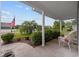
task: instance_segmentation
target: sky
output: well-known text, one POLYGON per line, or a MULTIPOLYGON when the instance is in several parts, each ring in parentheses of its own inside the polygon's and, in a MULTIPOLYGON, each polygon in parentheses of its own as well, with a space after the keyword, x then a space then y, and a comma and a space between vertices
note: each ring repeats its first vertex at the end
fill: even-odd
MULTIPOLYGON (((41 18, 41 14, 37 13, 38 12, 33 11, 32 7, 25 4, 21 2, 15 1, 5 1, 1 2, 0 6, 1 4, 1 9, 0 7, 1 11, 1 21, 4 22, 11 22, 15 16, 16 25, 22 24, 24 21, 28 21, 35 20, 40 26, 42 23, 41 18)), ((48 26, 52 26, 55 20, 52 18, 50 18, 46 16, 45 19, 45 25, 48 26)))

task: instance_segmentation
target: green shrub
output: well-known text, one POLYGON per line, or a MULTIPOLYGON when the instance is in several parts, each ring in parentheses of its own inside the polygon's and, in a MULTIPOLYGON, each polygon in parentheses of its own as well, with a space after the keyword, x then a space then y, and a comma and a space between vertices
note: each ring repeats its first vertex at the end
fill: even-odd
POLYGON ((12 33, 7 33, 2 35, 1 36, 1 37, 5 44, 6 43, 11 42, 14 36, 14 34, 12 33))
POLYGON ((58 30, 56 30, 52 29, 54 30, 49 29, 45 31, 45 40, 46 42, 50 40, 58 38, 59 35, 60 37, 60 31, 58 30))
POLYGON ((61 31, 60 36, 64 36, 64 32, 62 32, 61 31))
POLYGON ((52 38, 52 30, 48 29, 49 30, 45 30, 45 40, 46 42, 51 40, 52 38))
POLYGON ((52 30, 52 39, 54 39, 58 38, 59 35, 60 37, 60 31, 58 30, 52 30))
POLYGON ((32 44, 35 45, 40 45, 42 42, 42 33, 40 32, 33 32, 31 36, 32 40, 32 44))
MULTIPOLYGON (((60 36, 60 32, 56 30, 52 30, 48 29, 49 30, 45 30, 45 42, 47 42, 53 39, 59 38, 57 37, 60 36)), ((34 34, 33 32, 31 36, 32 40, 32 44, 35 45, 40 45, 42 42, 42 32, 34 32, 34 34)))

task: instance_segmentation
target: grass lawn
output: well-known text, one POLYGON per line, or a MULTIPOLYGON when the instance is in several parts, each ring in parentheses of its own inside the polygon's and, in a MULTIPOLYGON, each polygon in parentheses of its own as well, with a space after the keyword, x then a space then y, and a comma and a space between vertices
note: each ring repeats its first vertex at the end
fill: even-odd
POLYGON ((19 30, 17 28, 14 34, 14 38, 16 39, 17 38, 21 38, 28 37, 30 35, 25 35, 21 34, 19 30))

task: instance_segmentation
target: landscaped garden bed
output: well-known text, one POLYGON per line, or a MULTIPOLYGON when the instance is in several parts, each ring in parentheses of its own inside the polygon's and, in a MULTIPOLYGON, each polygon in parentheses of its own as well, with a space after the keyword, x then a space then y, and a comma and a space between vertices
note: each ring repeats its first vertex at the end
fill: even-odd
MULTIPOLYGON (((2 35, 1 37, 4 43, 6 43, 7 41, 8 45, 10 41, 10 43, 21 42, 26 43, 34 47, 42 44, 42 32, 38 31, 37 32, 33 32, 33 33, 29 35, 25 35, 21 34, 18 32, 17 34, 15 33, 7 33, 2 35)), ((49 30, 45 30, 45 42, 47 42, 58 37, 60 34, 60 32, 56 31, 49 30)))

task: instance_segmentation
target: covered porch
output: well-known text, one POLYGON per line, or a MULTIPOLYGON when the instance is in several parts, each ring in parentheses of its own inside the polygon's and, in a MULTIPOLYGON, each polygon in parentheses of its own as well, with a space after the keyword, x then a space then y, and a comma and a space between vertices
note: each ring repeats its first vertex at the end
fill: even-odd
MULTIPOLYGON (((47 16, 55 19, 56 20, 60 20, 60 29, 59 29, 61 33, 62 31, 62 26, 61 28, 62 24, 61 21, 63 20, 67 20, 74 19, 78 21, 78 15, 79 17, 78 12, 79 12, 78 7, 79 3, 76 1, 63 1, 65 2, 61 1, 62 2, 56 1, 51 1, 53 2, 49 1, 25 1, 27 2, 24 1, 23 3, 27 4, 33 8, 33 10, 41 14, 43 16, 41 17, 42 23, 42 46, 45 46, 45 27, 44 29, 45 23, 45 16, 47 16)), ((76 34, 79 34, 79 30, 78 33, 76 34)), ((75 28, 78 29, 78 28, 79 27, 75 28)), ((78 25, 78 24, 77 23, 77 25, 78 25)), ((79 39, 79 38, 78 37, 78 39, 79 39)))
MULTIPOLYGON (((42 46, 38 46, 34 48, 26 43, 19 42, 17 43, 9 44, 2 46, 0 46, 1 49, 0 50, 2 53, 0 53, 0 57, 3 52, 4 54, 4 51, 8 50, 12 50, 14 53, 16 57, 64 57, 68 56, 66 57, 70 56, 68 57, 73 56, 78 56, 77 51, 78 53, 77 47, 76 45, 76 49, 74 45, 72 48, 74 49, 70 50, 69 51, 68 47, 63 47, 58 45, 58 41, 54 39, 55 40, 51 40, 51 41, 46 43, 46 46, 45 43, 45 16, 48 16, 57 20, 60 20, 60 29, 59 29, 61 33, 62 29, 61 24, 62 26, 61 21, 61 20, 76 19, 78 22, 78 7, 77 9, 78 5, 78 2, 73 2, 75 1, 71 2, 52 2, 54 1, 50 2, 46 1, 46 2, 41 1, 37 2, 36 0, 36 2, 30 1, 23 1, 25 2, 21 2, 27 4, 33 7, 33 10, 41 14, 43 16, 41 17, 42 23, 42 46)), ((79 35, 79 32, 78 33, 79 35)))

